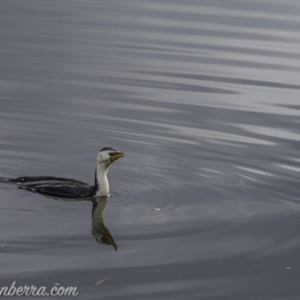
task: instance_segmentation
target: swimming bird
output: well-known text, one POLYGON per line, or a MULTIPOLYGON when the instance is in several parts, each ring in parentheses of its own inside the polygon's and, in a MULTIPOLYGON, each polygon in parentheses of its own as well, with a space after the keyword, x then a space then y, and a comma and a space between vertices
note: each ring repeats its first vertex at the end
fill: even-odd
POLYGON ((91 185, 84 182, 68 178, 49 176, 31 176, 19 177, 14 179, 6 178, 0 178, 0 182, 16 183, 19 188, 46 195, 46 196, 68 198, 82 198, 103 197, 107 197, 109 194, 109 185, 107 175, 110 165, 115 161, 125 155, 124 153, 112 147, 106 147, 101 149, 97 156, 96 164, 95 179, 94 185, 91 185))

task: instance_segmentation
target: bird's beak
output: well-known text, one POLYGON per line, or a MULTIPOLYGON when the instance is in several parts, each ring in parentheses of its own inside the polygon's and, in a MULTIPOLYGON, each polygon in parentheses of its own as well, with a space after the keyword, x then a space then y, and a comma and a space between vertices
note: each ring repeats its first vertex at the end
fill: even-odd
POLYGON ((115 152, 117 153, 112 154, 110 158, 110 161, 113 162, 118 159, 125 156, 125 153, 119 152, 115 152))

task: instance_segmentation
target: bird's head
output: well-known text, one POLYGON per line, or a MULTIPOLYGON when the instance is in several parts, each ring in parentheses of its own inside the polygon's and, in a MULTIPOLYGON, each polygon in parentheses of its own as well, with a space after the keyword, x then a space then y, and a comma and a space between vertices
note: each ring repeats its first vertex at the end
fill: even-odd
POLYGON ((97 163, 101 165, 109 165, 118 159, 125 156, 125 153, 121 152, 115 148, 111 147, 106 147, 102 149, 101 149, 97 157, 97 163))

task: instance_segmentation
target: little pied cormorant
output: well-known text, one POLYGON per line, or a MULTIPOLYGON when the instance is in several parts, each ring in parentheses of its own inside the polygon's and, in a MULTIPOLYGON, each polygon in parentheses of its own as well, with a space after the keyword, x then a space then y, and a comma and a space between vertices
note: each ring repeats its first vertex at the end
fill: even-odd
POLYGON ((1 178, 0 181, 17 184, 19 188, 53 197, 72 198, 80 198, 105 197, 109 195, 109 185, 107 177, 108 170, 111 164, 118 159, 124 156, 125 154, 112 147, 106 147, 101 149, 97 156, 95 176, 95 182, 93 186, 77 180, 61 177, 45 176, 30 176, 20 177, 13 179, 5 178, 1 178))

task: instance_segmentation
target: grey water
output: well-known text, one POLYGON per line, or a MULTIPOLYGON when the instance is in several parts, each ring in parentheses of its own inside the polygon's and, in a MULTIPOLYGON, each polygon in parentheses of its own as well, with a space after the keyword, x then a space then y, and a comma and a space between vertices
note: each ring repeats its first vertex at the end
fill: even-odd
POLYGON ((47 175, 67 177, 93 183, 97 151, 106 146, 114 146, 127 155, 112 165, 109 172, 111 196, 98 212, 91 201, 60 201, 19 189, 12 185, 0 182, 0 286, 21 285, 78 287, 78 299, 218 299, 239 300, 300 299, 300 187, 299 183, 300 167, 300 1, 172 0, 85 1, 71 0, 57 1, 12 0, 0 2, 0 177, 47 175), (107 230, 111 236, 109 244, 98 243, 100 230, 107 230))

